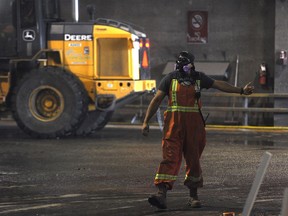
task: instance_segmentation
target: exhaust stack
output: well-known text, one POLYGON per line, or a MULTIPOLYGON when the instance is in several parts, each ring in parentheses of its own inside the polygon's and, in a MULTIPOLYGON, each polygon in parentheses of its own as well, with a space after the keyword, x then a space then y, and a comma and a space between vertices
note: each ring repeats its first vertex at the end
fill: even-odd
POLYGON ((80 21, 79 20, 79 0, 72 0, 73 7, 72 8, 73 21, 76 22, 80 21))

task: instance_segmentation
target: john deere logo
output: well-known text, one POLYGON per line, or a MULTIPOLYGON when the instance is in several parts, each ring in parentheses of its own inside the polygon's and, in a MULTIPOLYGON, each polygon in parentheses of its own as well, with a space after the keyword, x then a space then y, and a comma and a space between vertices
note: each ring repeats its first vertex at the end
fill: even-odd
POLYGON ((26 41, 34 41, 35 39, 35 37, 36 35, 34 30, 25 30, 24 29, 23 33, 22 37, 23 35, 23 40, 26 41))

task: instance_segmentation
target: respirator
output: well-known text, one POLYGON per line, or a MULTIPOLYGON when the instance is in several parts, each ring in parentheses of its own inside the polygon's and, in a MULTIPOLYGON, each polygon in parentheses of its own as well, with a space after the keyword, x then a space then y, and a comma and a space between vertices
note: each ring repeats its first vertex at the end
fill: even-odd
POLYGON ((186 65, 183 66, 183 71, 187 73, 190 72, 190 68, 191 70, 190 66, 186 65))

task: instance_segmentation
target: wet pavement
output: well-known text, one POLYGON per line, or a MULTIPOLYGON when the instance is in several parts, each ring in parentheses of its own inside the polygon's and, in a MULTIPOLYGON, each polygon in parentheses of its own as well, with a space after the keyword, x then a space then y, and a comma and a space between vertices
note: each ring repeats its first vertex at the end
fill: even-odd
POLYGON ((140 130, 140 125, 119 125, 111 124, 94 135, 87 137, 74 137, 50 140, 33 139, 20 131, 13 121, 0 121, 0 215, 67 215, 71 216, 86 215, 108 216, 113 215, 133 216, 150 215, 218 216, 225 212, 231 211, 239 215, 242 211, 250 190, 263 154, 268 151, 273 155, 253 207, 251 215, 260 216, 280 216, 284 190, 287 186, 288 178, 288 130, 280 130, 207 127, 207 145, 202 156, 202 165, 204 180, 204 187, 200 190, 199 194, 203 207, 199 209, 192 209, 186 206, 188 195, 188 189, 183 185, 184 175, 184 164, 181 170, 173 190, 168 193, 168 210, 160 211, 149 205, 146 198, 156 191, 153 182, 154 175, 161 158, 161 133, 157 126, 151 127, 150 137, 142 137, 140 130))

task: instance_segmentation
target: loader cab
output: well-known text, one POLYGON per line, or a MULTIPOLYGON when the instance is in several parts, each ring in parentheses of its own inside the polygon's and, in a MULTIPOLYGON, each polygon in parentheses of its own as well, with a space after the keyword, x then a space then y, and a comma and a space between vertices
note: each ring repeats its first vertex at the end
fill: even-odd
POLYGON ((22 58, 31 57, 37 53, 40 49, 46 48, 46 23, 59 20, 59 0, 1 0, 0 9, 0 59, 5 59, 22 58))

